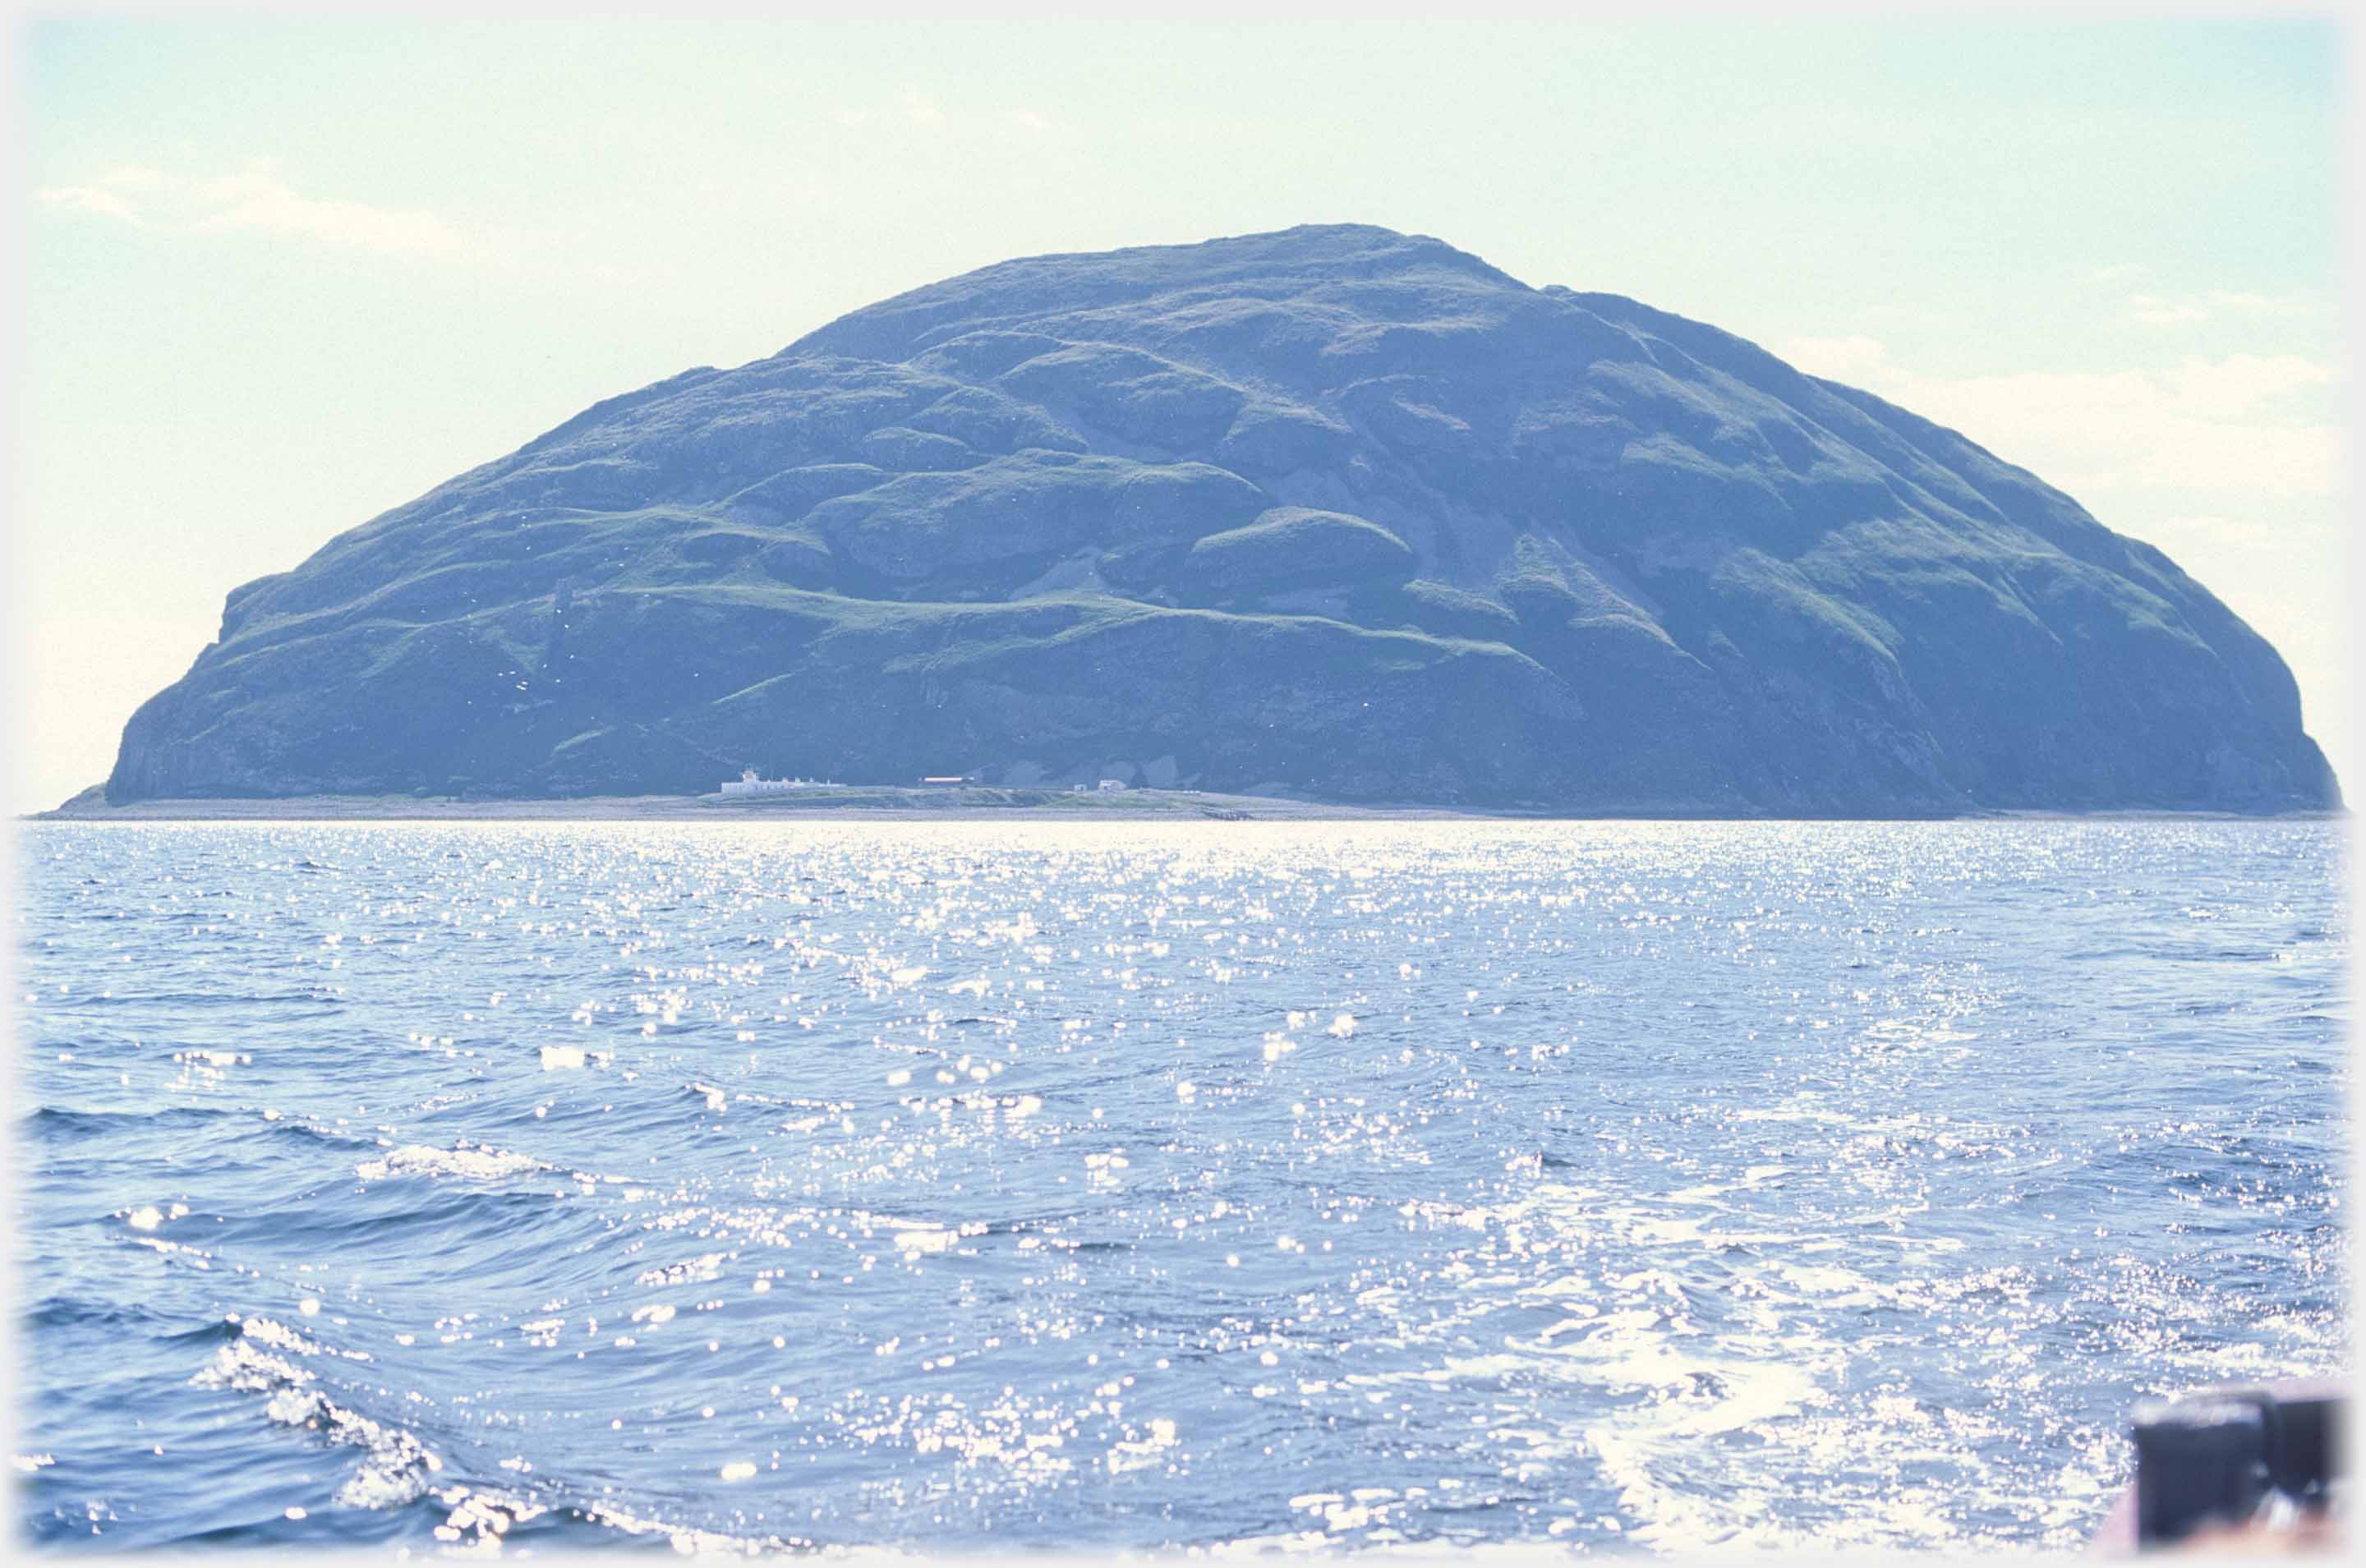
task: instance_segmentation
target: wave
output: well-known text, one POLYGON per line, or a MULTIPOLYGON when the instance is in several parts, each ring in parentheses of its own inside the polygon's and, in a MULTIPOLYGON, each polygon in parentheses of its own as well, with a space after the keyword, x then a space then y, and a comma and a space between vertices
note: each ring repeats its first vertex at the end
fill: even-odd
POLYGON ((208 1125, 241 1113, 221 1107, 177 1106, 153 1111, 75 1110, 46 1105, 21 1119, 20 1124, 28 1137, 52 1141, 118 1136, 133 1128, 164 1129, 208 1125))
POLYGON ((442 1472, 445 1462, 407 1428, 383 1423, 332 1399, 311 1371, 287 1358, 324 1354, 322 1346, 273 1320, 252 1316, 243 1321, 239 1337, 220 1346, 213 1361, 189 1380, 194 1386, 229 1389, 263 1395, 265 1414, 276 1424, 316 1432, 325 1442, 357 1449, 362 1456, 356 1470, 336 1492, 335 1500, 345 1506, 388 1508, 416 1499, 427 1491, 430 1478, 442 1472))
POLYGON ((534 1157, 481 1145, 471 1146, 464 1141, 448 1150, 423 1145, 406 1145, 392 1149, 380 1158, 362 1162, 355 1167, 355 1176, 364 1182, 386 1180, 398 1176, 420 1176, 489 1182, 507 1177, 556 1169, 552 1165, 534 1157))
POLYGON ((89 1329, 112 1335, 139 1334, 159 1343, 191 1343, 225 1338, 233 1331, 228 1325, 215 1321, 193 1329, 174 1329, 170 1318, 135 1302, 93 1300, 71 1295, 55 1294, 44 1297, 25 1309, 19 1316, 20 1326, 27 1331, 40 1329, 89 1329))

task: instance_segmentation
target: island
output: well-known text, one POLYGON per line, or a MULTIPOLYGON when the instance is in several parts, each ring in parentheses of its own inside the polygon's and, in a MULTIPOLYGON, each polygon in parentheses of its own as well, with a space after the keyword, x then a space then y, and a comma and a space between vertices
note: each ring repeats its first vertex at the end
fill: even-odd
MULTIPOLYGON (((300 801, 448 801, 484 813, 653 799, 690 812, 798 810, 794 795, 725 802, 719 785, 740 775, 907 781, 873 789, 988 791, 1006 807, 1140 816, 1218 797, 1370 807, 1579 815, 1920 817, 2007 811, 2304 811, 2337 808, 2340 795, 2275 649, 2158 549, 2108 529, 2069 497, 1964 437, 1863 391, 1806 375, 1735 335, 1615 295, 1532 287, 1435 238, 1328 224, 1185 245, 1011 260, 862 308, 748 366, 695 369, 610 400, 230 593, 217 640, 130 720, 111 777, 67 816, 166 809, 279 812, 300 801)), ((876 794, 859 809, 927 810, 876 794)))

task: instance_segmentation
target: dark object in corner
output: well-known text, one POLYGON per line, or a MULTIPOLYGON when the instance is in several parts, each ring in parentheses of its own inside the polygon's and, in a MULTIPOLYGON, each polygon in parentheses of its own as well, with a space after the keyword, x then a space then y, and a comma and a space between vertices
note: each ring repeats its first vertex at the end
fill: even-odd
POLYGON ((2137 1405, 2131 1428, 2137 1459, 2131 1510, 2124 1502, 2104 1531, 2140 1551, 2171 1546, 2204 1531, 2272 1523, 2274 1515, 2323 1516, 2346 1462, 2342 1430, 2346 1404, 2338 1385, 2327 1381, 2280 1382, 2270 1388, 2224 1384, 2137 1405))

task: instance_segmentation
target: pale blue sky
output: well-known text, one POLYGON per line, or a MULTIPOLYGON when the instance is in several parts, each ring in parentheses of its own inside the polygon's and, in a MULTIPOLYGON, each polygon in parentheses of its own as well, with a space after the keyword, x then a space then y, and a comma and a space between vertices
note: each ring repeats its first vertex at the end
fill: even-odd
POLYGON ((592 24, 49 23, 21 34, 24 298, 16 550, 18 809, 49 805, 105 774, 130 709, 182 671, 213 633, 225 591, 609 396, 697 364, 738 364, 884 294, 1013 255, 1201 239, 1312 221, 1362 220, 1439 236, 1529 281, 1619 292, 1719 325, 1954 426, 2068 490, 2112 527, 2158 543, 2278 644, 2301 678, 2309 723, 2354 789, 2348 660, 2347 365, 2341 321, 2343 34, 2325 21, 2123 20, 2010 26, 1860 21, 1573 25, 592 24))

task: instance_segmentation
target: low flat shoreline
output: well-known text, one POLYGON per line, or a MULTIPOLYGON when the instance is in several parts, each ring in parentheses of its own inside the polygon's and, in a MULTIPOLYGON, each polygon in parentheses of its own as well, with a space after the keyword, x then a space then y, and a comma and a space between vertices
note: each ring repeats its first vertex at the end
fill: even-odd
POLYGON ((171 799, 112 805, 94 787, 56 808, 18 818, 29 822, 445 821, 682 821, 735 822, 826 819, 1097 821, 2225 821, 2340 819, 2345 811, 2265 815, 2135 808, 2101 811, 1996 809, 1882 817, 1638 809, 1587 812, 1542 808, 1482 810, 1412 805, 1363 807, 1269 796, 1144 788, 1109 792, 992 786, 923 788, 884 786, 825 786, 753 798, 677 795, 613 795, 559 799, 482 799, 400 795, 306 795, 272 798, 171 799))
POLYGON ((1144 788, 1110 792, 989 787, 829 786, 756 797, 648 795, 513 800, 434 797, 312 795, 262 799, 177 799, 111 804, 88 792, 51 811, 29 814, 22 820, 82 822, 347 820, 363 821, 584 821, 595 820, 734 821, 830 818, 936 820, 1004 819, 1115 821, 1476 819, 1481 814, 1431 807, 1364 807, 1274 797, 1144 788))

